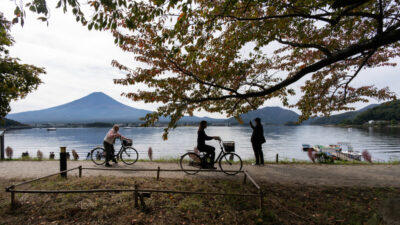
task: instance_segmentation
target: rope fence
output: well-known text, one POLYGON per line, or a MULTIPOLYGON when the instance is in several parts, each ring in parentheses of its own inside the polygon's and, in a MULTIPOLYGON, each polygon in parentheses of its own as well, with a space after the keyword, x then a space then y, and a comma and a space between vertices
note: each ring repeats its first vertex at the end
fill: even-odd
MULTIPOLYGON (((260 187, 253 178, 247 171, 240 171, 239 174, 243 174, 243 186, 249 180, 252 186, 257 189, 258 193, 238 193, 216 192, 181 191, 162 189, 140 189, 136 184, 132 190, 132 188, 124 189, 104 189, 72 190, 39 190, 17 189, 17 187, 48 178, 53 176, 66 174, 77 169, 79 173, 78 177, 81 178, 84 170, 96 170, 119 171, 145 172, 152 171, 156 172, 156 179, 159 180, 161 172, 184 172, 179 169, 162 169, 159 167, 156 169, 138 169, 116 168, 90 168, 79 166, 74 168, 62 171, 41 177, 32 180, 26 181, 12 185, 6 188, 6 192, 10 192, 11 202, 11 209, 14 209, 16 205, 15 193, 38 194, 68 194, 73 193, 77 194, 86 193, 103 193, 112 192, 116 193, 123 192, 133 192, 135 199, 135 207, 138 208, 139 206, 138 200, 140 199, 142 205, 142 209, 146 208, 143 198, 146 197, 150 197, 152 193, 177 194, 193 195, 230 196, 234 196, 251 197, 252 200, 255 197, 259 198, 259 205, 260 209, 263 209, 263 193, 260 187)), ((205 170, 207 169, 198 171, 200 172, 208 172, 223 173, 223 171, 215 170, 205 170)), ((234 173, 238 171, 230 171, 234 173)))

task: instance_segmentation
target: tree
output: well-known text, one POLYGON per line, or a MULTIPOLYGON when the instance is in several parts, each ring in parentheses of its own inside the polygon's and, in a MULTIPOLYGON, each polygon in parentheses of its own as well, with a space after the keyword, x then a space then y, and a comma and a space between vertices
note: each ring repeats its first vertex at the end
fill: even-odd
POLYGON ((11 109, 10 106, 10 102, 24 97, 29 93, 36 89, 41 82, 39 75, 41 73, 45 73, 44 69, 36 67, 32 65, 24 64, 19 64, 19 59, 10 57, 7 48, 15 42, 9 33, 11 23, 5 19, 2 13, 0 11, 0 121, 2 123, 4 118, 11 109))
POLYGON ((75 0, 60 0, 58 6, 66 10, 68 5, 72 6, 76 19, 91 29, 111 31, 114 36, 116 44, 125 51, 132 52, 136 60, 146 65, 134 69, 113 60, 112 65, 126 72, 126 78, 115 79, 115 84, 130 85, 144 84, 148 87, 137 92, 123 93, 127 98, 148 103, 160 102, 164 104, 155 112, 146 116, 146 125, 156 122, 160 116, 171 116, 169 127, 175 127, 178 120, 185 114, 192 115, 194 110, 223 113, 239 119, 241 114, 257 108, 272 98, 279 97, 284 105, 298 108, 302 113, 300 121, 319 114, 329 115, 331 111, 352 110, 351 104, 360 101, 367 102, 370 97, 380 100, 394 99, 396 95, 387 88, 379 89, 374 86, 353 87, 351 83, 363 69, 384 66, 396 66, 390 60, 400 55, 400 0, 215 0, 168 0, 131 1, 121 0, 90 0, 86 2, 93 8, 90 18, 86 18, 75 0), (293 103, 288 101, 288 96, 296 94, 290 86, 301 80, 305 82, 301 89, 301 98, 293 103))

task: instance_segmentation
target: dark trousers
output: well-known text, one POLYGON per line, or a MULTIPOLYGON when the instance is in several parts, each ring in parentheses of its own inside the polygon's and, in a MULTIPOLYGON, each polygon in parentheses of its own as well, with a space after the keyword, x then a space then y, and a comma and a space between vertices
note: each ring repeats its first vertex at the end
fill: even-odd
POLYGON ((256 164, 264 164, 264 160, 262 148, 262 143, 254 142, 252 142, 252 145, 256 160, 256 164))
POLYGON ((208 154, 206 154, 209 159, 210 157, 211 162, 209 162, 209 165, 213 166, 214 165, 215 155, 215 148, 211 146, 207 145, 202 145, 204 146, 198 146, 199 151, 201 152, 205 152, 208 154))
POLYGON ((106 152, 106 163, 107 163, 114 158, 114 154, 115 150, 114 149, 114 145, 107 143, 109 142, 104 141, 103 144, 104 148, 106 152))

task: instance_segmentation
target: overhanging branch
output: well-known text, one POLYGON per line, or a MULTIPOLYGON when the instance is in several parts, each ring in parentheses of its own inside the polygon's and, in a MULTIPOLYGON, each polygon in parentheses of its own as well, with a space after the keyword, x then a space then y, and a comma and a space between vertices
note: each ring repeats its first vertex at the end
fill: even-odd
POLYGON ((254 92, 242 94, 238 93, 217 97, 194 99, 185 99, 185 101, 196 103, 208 101, 217 101, 234 98, 238 98, 242 99, 254 97, 259 97, 267 95, 279 90, 296 82, 306 75, 310 73, 315 72, 327 66, 340 61, 348 58, 355 55, 368 51, 372 49, 377 49, 383 46, 394 43, 400 40, 400 29, 390 30, 385 32, 380 35, 377 35, 373 38, 367 41, 360 43, 352 45, 342 50, 335 52, 331 56, 321 60, 300 70, 294 75, 284 80, 278 84, 267 89, 259 92, 254 92))

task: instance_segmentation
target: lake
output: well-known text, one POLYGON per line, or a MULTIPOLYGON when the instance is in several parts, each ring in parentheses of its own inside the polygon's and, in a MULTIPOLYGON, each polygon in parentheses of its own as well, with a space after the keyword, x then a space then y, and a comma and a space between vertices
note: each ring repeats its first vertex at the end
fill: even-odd
MULTIPOLYGON (((382 161, 389 161, 400 160, 400 128, 350 128, 315 126, 279 126, 265 125, 264 131, 267 141, 263 146, 265 160, 274 160, 277 153, 280 159, 309 160, 307 154, 301 150, 301 144, 322 145, 334 144, 338 142, 349 142, 356 151, 368 150, 374 159, 382 161)), ((44 128, 12 130, 5 132, 5 146, 13 147, 14 153, 13 158, 21 157, 21 153, 28 151, 31 156, 36 157, 37 150, 41 150, 47 159, 50 152, 55 152, 57 158, 60 146, 66 146, 68 151, 75 149, 83 160, 88 152, 97 145, 102 145, 103 139, 109 128, 59 128, 55 131, 48 131, 44 128)), ((139 159, 148 159, 147 151, 150 146, 153 150, 153 159, 177 158, 188 150, 192 150, 196 144, 197 134, 197 127, 181 127, 171 130, 167 141, 162 140, 163 127, 133 127, 128 129, 121 128, 120 132, 125 136, 133 139, 133 146, 139 151, 139 159)), ((235 141, 237 153, 244 159, 252 159, 254 156, 250 141, 252 129, 246 126, 220 127, 209 126, 206 130, 208 136, 219 136, 226 141, 235 141)), ((207 143, 217 147, 219 142, 212 140, 207 143)), ((116 149, 120 147, 117 140, 116 149)))

